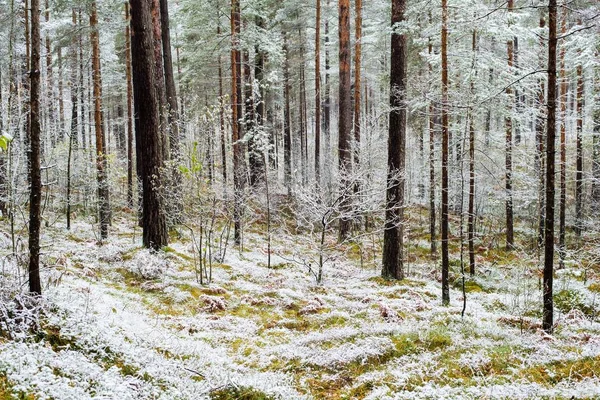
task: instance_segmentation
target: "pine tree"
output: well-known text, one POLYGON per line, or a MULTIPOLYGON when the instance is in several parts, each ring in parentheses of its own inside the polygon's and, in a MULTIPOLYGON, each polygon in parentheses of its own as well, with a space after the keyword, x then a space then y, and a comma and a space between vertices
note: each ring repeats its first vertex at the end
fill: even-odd
POLYGON ((404 279, 403 255, 404 205, 406 126, 406 69, 407 65, 406 54, 406 36, 397 31, 396 25, 404 21, 404 16, 406 5, 405 0, 392 0, 392 16, 391 25, 396 29, 392 32, 391 45, 390 100, 390 106, 388 142, 388 169, 386 203, 386 213, 383 252, 383 265, 382 276, 385 278, 404 279))

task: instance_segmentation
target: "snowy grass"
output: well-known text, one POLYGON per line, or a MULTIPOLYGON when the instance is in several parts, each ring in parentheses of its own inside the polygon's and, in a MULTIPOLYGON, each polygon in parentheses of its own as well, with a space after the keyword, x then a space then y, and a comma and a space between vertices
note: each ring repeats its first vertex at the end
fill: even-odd
MULTIPOLYGON (((24 329, 25 334, 0 338, 0 399, 23 398, 48 399, 333 399, 496 398, 501 399, 596 398, 600 392, 600 324, 598 320, 599 271, 588 267, 584 276, 577 264, 557 273, 555 285, 557 320, 556 334, 550 338, 540 330, 541 294, 535 259, 493 248, 478 256, 477 277, 466 279, 467 306, 465 316, 461 318, 462 288, 458 264, 454 256, 450 307, 441 307, 439 269, 430 258, 423 232, 414 232, 409 246, 410 276, 400 283, 379 279, 377 242, 371 238, 338 249, 325 267, 323 283, 317 285, 304 265, 290 261, 292 254, 304 253, 307 259, 315 256, 315 250, 303 235, 274 235, 272 269, 266 268, 266 244, 262 235, 247 230, 244 251, 229 247, 226 258, 213 264, 212 283, 201 285, 196 280, 193 249, 185 234, 157 255, 141 248, 139 233, 128 219, 116 219, 110 239, 100 247, 88 223, 78 223, 67 236, 60 224, 45 230, 44 242, 53 244, 44 254, 46 287, 43 311, 37 314, 38 326, 24 329)), ((3 277, 15 276, 16 265, 3 271, 3 277)), ((5 306, 11 304, 9 297, 3 297, 5 306)))

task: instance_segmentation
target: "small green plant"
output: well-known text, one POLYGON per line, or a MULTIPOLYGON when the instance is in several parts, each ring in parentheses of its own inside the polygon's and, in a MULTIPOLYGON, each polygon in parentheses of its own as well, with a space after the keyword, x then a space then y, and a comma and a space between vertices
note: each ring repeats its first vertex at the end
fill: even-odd
POLYGON ((233 385, 229 385, 224 388, 222 388, 215 390, 210 393, 210 399, 213 400, 276 400, 276 397, 268 395, 263 392, 258 390, 251 387, 242 387, 233 385))

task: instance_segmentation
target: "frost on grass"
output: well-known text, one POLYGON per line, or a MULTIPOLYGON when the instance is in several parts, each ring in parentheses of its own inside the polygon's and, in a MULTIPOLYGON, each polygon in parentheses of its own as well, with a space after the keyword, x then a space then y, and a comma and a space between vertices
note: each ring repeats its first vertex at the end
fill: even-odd
MULTIPOLYGON (((189 259, 193 259, 186 241, 172 243, 170 253, 145 251, 127 235, 115 235, 100 247, 87 227, 76 225, 66 240, 60 231, 46 230, 57 246, 47 253, 57 267, 43 271, 46 278, 65 274, 46 290, 38 309, 25 305, 16 280, 5 280, 0 307, 0 375, 9 382, 11 392, 32 393, 39 399, 175 399, 234 398, 245 395, 268 399, 417 399, 437 398, 460 399, 487 398, 491 399, 594 398, 600 390, 600 328, 595 281, 584 282, 577 273, 557 275, 557 329, 552 339, 540 333, 539 297, 537 275, 508 266, 484 266, 467 293, 467 314, 461 319, 461 285, 451 288, 452 305, 442 308, 431 262, 411 263, 411 278, 398 282, 380 280, 377 269, 359 268, 344 249, 335 258, 335 264, 326 265, 326 279, 318 286, 304 268, 292 265, 277 269, 266 269, 263 237, 249 233, 246 239, 257 251, 228 251, 223 263, 214 266, 211 285, 200 285, 189 259)), ((278 235, 272 243, 274 265, 286 264, 276 256, 291 248, 314 256, 316 250, 293 235, 278 235)), ((117 222, 113 229, 126 232, 117 222)))

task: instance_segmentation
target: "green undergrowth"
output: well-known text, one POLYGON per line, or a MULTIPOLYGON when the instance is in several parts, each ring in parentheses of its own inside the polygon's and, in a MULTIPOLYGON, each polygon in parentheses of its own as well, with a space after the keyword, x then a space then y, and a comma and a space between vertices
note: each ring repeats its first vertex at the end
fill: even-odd
POLYGON ((1 371, 0 373, 0 400, 36 400, 37 397, 33 394, 15 390, 13 385, 1 371))
POLYGON ((265 393, 251 387, 243 387, 232 385, 228 385, 228 386, 211 391, 209 396, 211 400, 277 400, 277 398, 273 396, 268 395, 265 393))

